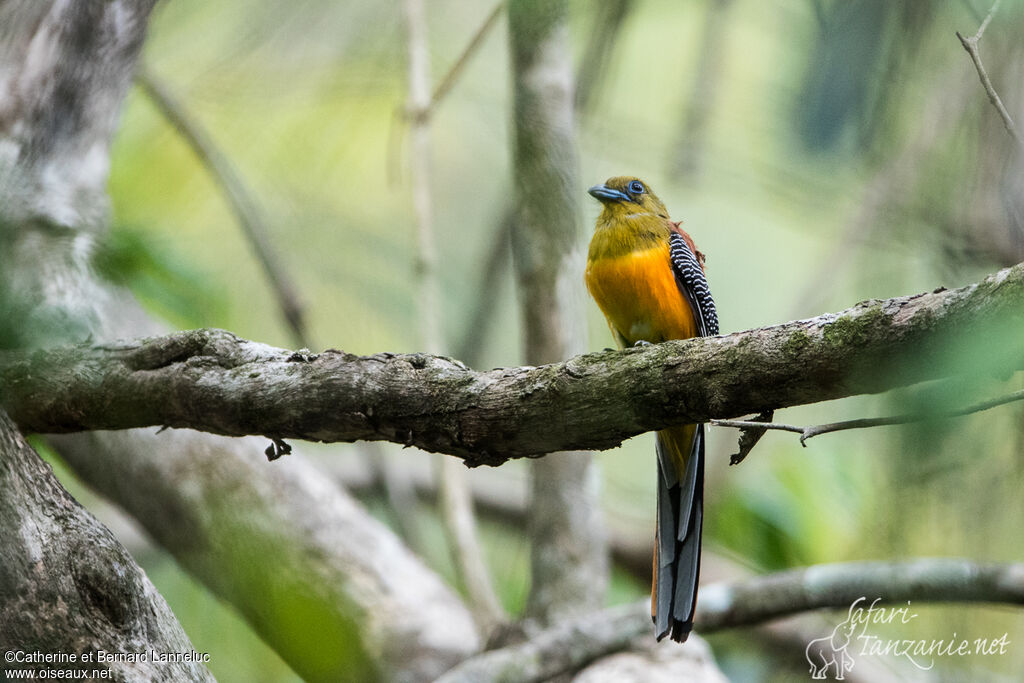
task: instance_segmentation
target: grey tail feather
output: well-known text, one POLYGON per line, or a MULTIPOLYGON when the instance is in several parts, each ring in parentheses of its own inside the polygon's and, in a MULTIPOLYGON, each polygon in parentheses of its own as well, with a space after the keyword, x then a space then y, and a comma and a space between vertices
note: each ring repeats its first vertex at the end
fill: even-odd
POLYGON ((657 564, 655 568, 654 603, 654 617, 656 636, 659 641, 667 635, 676 642, 684 642, 692 630, 700 566, 703 500, 704 460, 704 438, 703 425, 697 425, 684 475, 680 478, 662 469, 672 467, 671 461, 660 452, 663 446, 659 435, 658 481, 657 564))

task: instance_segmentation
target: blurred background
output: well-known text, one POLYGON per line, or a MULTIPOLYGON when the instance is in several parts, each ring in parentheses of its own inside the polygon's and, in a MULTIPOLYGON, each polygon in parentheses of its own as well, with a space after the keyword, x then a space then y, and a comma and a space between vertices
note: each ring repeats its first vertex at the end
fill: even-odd
MULTIPOLYGON (((572 4, 572 34, 579 84, 581 254, 599 209, 584 189, 613 175, 638 175, 649 182, 703 250, 724 333, 845 309, 855 302, 965 284, 1024 258, 1024 177, 1019 150, 991 106, 954 31, 972 35, 990 8, 979 1, 802 0, 578 1, 572 4)), ((177 0, 157 6, 143 61, 225 156, 254 198, 272 247, 303 301, 311 346, 360 353, 418 350, 413 212, 409 179, 405 32, 399 3, 370 0, 238 3, 177 0)), ((1024 406, 1016 404, 966 418, 821 436, 802 448, 791 434, 769 433, 741 467, 727 467, 738 437, 733 429, 710 428, 704 581, 819 562, 957 555, 981 561, 1024 561, 1024 406)), ((130 287, 155 314, 182 328, 214 326, 278 346, 295 346, 267 278, 216 180, 155 102, 138 86, 129 96, 114 150, 110 184, 114 225, 97 261, 107 276, 130 287)), ((453 356, 471 344, 477 368, 520 364, 518 315, 503 224, 512 194, 509 61, 505 19, 500 18, 432 117, 432 170, 445 345, 453 356), (486 315, 473 319, 483 294, 486 315)), ((200 651, 213 652, 210 669, 221 682, 298 680, 244 623, 111 512, 104 516, 128 542, 200 651)), ((645 568, 628 561, 629 548, 644 554, 653 534, 655 465, 651 435, 600 455, 604 506, 618 558, 608 603, 639 599, 650 590, 645 568)), ((419 452, 384 447, 299 445, 392 525, 397 521, 371 464, 383 457, 418 486, 411 543, 446 577, 453 574, 434 510, 429 461, 419 452)), ((1024 616, 1006 607, 913 607, 920 617, 891 631, 893 638, 994 638, 1009 632, 1010 652, 1002 656, 941 659, 928 675, 934 680, 1016 680, 1024 662, 1024 616)), ((516 614, 527 596, 529 559, 522 521, 526 469, 514 462, 497 470, 470 472, 480 497, 482 540, 504 606, 516 614)), ((775 419, 799 425, 895 413, 937 404, 960 405, 1024 387, 1018 376, 978 379, 953 391, 924 387, 783 411, 775 419)), ((1004 1, 980 43, 986 68, 1012 116, 1024 121, 1024 6, 1004 1)), ((719 664, 735 680, 776 681, 807 672, 800 648, 784 649, 747 629, 710 637, 719 664)), ((490 2, 435 0, 427 6, 434 84, 441 79, 495 6, 490 2)), ((588 349, 614 345, 596 306, 588 301, 588 349)), ((74 496, 89 496, 69 481, 74 496)))

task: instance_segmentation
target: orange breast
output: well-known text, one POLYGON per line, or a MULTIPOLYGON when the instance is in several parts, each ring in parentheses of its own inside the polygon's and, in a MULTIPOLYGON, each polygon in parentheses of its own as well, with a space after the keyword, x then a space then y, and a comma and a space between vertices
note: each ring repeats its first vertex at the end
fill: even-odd
POLYGON ((691 338, 697 335, 697 326, 692 310, 676 284, 669 257, 669 247, 666 241, 664 245, 645 250, 631 252, 611 258, 599 258, 588 262, 585 278, 589 290, 614 331, 621 335, 629 346, 641 340, 656 343, 671 339, 691 338))

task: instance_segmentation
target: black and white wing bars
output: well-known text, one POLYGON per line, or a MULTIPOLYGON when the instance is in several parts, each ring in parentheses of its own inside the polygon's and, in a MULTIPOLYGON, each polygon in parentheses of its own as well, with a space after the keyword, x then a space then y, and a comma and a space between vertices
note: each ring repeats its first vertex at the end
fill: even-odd
POLYGON ((700 336, 715 336, 719 334, 719 324, 716 308, 703 270, 696 256, 682 236, 676 232, 670 234, 670 257, 677 284, 690 303, 697 321, 700 336))

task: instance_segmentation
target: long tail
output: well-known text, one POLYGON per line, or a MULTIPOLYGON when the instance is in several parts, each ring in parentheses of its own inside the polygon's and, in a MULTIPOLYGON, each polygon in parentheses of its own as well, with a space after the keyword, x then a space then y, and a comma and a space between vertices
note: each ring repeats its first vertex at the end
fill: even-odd
POLYGON ((704 472, 704 425, 688 425, 657 432, 658 478, 658 508, 652 596, 652 615, 655 625, 656 636, 659 641, 667 635, 677 642, 684 642, 693 628, 700 565, 704 472))

